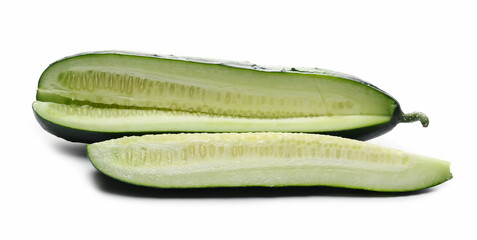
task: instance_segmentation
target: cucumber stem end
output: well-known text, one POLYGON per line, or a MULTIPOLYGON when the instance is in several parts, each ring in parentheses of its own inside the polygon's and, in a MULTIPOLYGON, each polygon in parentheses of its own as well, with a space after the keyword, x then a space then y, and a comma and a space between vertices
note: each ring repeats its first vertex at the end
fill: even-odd
POLYGON ((408 123, 413 122, 420 121, 423 127, 427 127, 429 124, 429 119, 424 113, 420 112, 413 112, 411 113, 403 114, 400 120, 400 122, 408 123))

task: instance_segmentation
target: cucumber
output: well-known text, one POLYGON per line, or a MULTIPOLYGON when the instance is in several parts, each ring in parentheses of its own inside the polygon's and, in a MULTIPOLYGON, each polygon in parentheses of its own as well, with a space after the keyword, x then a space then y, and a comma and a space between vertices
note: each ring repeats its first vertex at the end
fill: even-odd
POLYGON ((282 68, 264 67, 252 64, 203 59, 118 52, 93 52, 68 57, 51 64, 43 73, 39 81, 36 100, 33 104, 35 115, 41 126, 50 133, 70 141, 90 143, 124 136, 154 133, 201 132, 290 132, 319 133, 365 140, 381 135, 395 127, 400 122, 421 121, 424 127, 429 123, 427 117, 421 113, 403 114, 398 102, 385 92, 370 84, 351 76, 327 70, 298 68, 282 68))
POLYGON ((287 133, 219 133, 215 134, 199 133, 184 133, 125 137, 87 145, 87 153, 91 162, 98 170, 111 177, 132 184, 152 187, 169 188, 241 187, 252 186, 274 187, 287 186, 327 186, 393 192, 413 191, 434 186, 451 179, 450 164, 445 161, 417 155, 360 141, 338 137, 315 134, 287 133))

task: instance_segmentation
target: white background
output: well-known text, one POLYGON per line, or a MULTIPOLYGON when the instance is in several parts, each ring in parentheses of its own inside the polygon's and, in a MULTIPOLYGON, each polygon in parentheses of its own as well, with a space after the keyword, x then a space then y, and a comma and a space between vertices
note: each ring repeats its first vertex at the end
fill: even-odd
POLYGON ((3 1, 0 5, 1 132, 0 215, 0 239, 415 239, 476 239, 477 185, 475 150, 476 123, 475 72, 477 60, 477 7, 470 1, 269 1, 155 1, 42 1, 3 1), (357 76, 378 86, 399 100, 405 112, 420 111, 427 113, 431 120, 429 128, 423 128, 417 123, 399 125, 391 132, 370 142, 450 161, 454 179, 430 190, 409 194, 381 194, 321 188, 313 189, 198 191, 169 191, 138 188, 116 182, 97 173, 85 156, 84 145, 69 143, 47 133, 35 122, 31 108, 39 76, 49 63, 68 55, 94 50, 123 50, 248 61, 258 64, 328 68, 357 76))

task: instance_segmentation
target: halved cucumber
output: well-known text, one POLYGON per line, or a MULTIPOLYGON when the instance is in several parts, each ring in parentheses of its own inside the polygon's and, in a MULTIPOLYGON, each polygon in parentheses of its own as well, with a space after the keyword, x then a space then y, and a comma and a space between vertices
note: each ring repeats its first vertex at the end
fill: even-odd
POLYGON ((95 52, 68 57, 50 65, 41 76, 38 86, 37 99, 33 106, 39 122, 49 132, 71 141, 92 142, 128 135, 140 135, 146 133, 177 132, 260 132, 268 131, 323 133, 365 140, 382 134, 392 129, 397 123, 420 120, 426 126, 428 121, 424 114, 403 114, 396 100, 377 88, 354 77, 330 71, 317 69, 277 68, 266 68, 251 64, 210 60, 151 55, 143 55, 120 52, 95 52))
POLYGON ((362 136, 363 132, 389 124, 389 116, 371 115, 330 116, 310 117, 280 118, 254 118, 214 115, 199 113, 159 110, 108 108, 100 108, 87 105, 80 106, 37 101, 32 104, 36 117, 45 130, 69 140, 90 143, 130 135, 141 135, 149 133, 201 132, 297 132, 335 134, 335 126, 339 125, 343 128, 354 130, 338 132, 342 136, 352 137, 362 136))
POLYGON ((132 184, 165 188, 229 187, 246 186, 328 186, 393 192, 417 190, 437 185, 452 178, 448 162, 345 138, 311 134, 289 133, 223 133, 221 134, 178 134, 148 135, 140 137, 126 137, 88 145, 87 150, 90 160, 98 170, 111 177, 132 184))

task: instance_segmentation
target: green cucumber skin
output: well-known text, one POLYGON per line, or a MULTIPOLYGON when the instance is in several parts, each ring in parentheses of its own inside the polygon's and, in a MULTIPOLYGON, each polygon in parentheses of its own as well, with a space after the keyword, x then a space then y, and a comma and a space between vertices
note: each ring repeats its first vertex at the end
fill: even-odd
MULTIPOLYGON (((35 118, 43 129, 56 136, 71 142, 88 143, 93 143, 128 136, 139 136, 149 134, 162 134, 173 133, 171 132, 102 132, 90 131, 72 128, 51 122, 43 118, 33 111, 35 118)), ((395 111, 391 120, 385 123, 367 127, 340 131, 309 133, 312 134, 322 134, 347 138, 365 141, 382 135, 392 130, 399 122, 402 115, 402 112, 398 106, 395 111)))
MULTIPOLYGON (((117 55, 135 57, 155 58, 188 61, 199 63, 223 65, 228 67, 241 68, 255 71, 268 72, 282 72, 298 74, 313 74, 340 78, 364 85, 382 94, 394 102, 395 106, 393 114, 388 122, 376 125, 354 129, 343 130, 330 132, 313 132, 315 133, 332 135, 361 140, 368 140, 384 134, 391 130, 399 123, 403 113, 397 100, 384 91, 369 83, 355 77, 348 75, 328 70, 317 69, 289 68, 270 68, 258 66, 254 64, 248 64, 237 62, 227 62, 204 59, 175 57, 171 55, 167 56, 163 55, 130 53, 118 51, 105 51, 101 52, 93 52, 78 54, 61 59, 52 63, 42 75, 38 84, 38 88, 40 88, 42 80, 48 69, 56 64, 75 58, 80 58, 84 56, 99 55, 117 55)), ((47 120, 35 113, 36 119, 45 130, 59 137, 69 141, 89 143, 101 141, 125 136, 151 134, 152 133, 167 133, 165 132, 119 132, 99 132, 76 129, 67 126, 63 126, 47 120)), ((73 104, 76 102, 67 98, 54 100, 66 104, 73 104)), ((51 101, 50 99, 46 99, 37 92, 37 100, 42 101, 51 101)))

